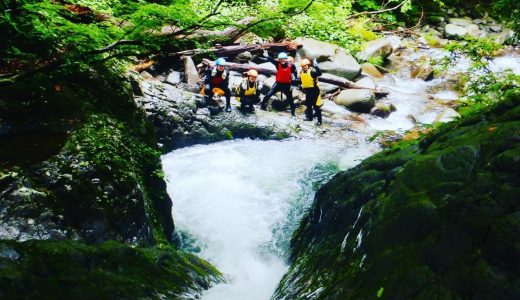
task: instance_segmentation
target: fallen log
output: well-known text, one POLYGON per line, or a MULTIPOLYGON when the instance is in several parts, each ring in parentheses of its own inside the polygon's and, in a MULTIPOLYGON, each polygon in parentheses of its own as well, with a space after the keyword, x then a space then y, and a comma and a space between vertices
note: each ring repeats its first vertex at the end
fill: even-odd
MULTIPOLYGON (((325 74, 319 77, 319 81, 322 82, 331 84, 341 87, 339 88, 356 89, 369 89, 367 88, 358 86, 353 82, 344 78, 337 76, 329 74, 325 74)), ((270 70, 270 69, 257 66, 253 66, 245 64, 235 63, 227 63, 226 65, 229 70, 235 71, 241 73, 247 72, 248 70, 253 69, 257 70, 261 74, 265 75, 270 76, 276 75, 276 71, 270 70)), ((381 97, 385 96, 389 94, 389 92, 375 89, 370 89, 375 91, 376 97, 381 97)), ((207 67, 209 66, 213 66, 214 62, 208 59, 203 59, 202 65, 207 67)))
POLYGON ((282 42, 280 43, 269 43, 249 45, 242 45, 220 46, 208 49, 194 49, 176 52, 167 55, 171 57, 190 56, 199 54, 212 53, 219 57, 232 57, 237 55, 243 52, 248 51, 252 53, 256 52, 258 53, 265 50, 276 52, 286 52, 295 51, 303 45, 295 42, 282 42))

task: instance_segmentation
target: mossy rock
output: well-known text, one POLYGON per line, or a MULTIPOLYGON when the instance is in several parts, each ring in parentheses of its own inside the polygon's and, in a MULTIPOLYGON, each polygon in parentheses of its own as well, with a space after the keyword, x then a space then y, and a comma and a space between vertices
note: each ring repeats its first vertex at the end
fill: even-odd
POLYGON ((443 126, 415 144, 400 146, 369 158, 353 169, 338 174, 317 192, 315 202, 293 237, 292 244, 292 267, 280 282, 274 299, 303 299, 312 294, 314 299, 375 299, 380 290, 382 299, 516 299, 520 296, 520 207, 517 200, 520 189, 519 167, 520 163, 520 93, 510 93, 507 100, 478 114, 443 126))
POLYGON ((211 285, 223 281, 222 275, 209 264, 193 255, 180 252, 169 246, 164 246, 149 248, 136 248, 114 242, 94 246, 72 241, 30 241, 24 242, 0 241, 0 298, 5 299, 181 299, 184 293, 197 294, 211 285))

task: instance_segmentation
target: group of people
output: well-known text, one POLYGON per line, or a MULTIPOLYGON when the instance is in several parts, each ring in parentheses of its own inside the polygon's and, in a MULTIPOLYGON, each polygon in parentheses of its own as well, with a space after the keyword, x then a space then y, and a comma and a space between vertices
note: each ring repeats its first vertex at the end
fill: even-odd
MULTIPOLYGON (((312 62, 308 59, 301 59, 301 71, 298 73, 295 65, 289 59, 287 53, 283 52, 279 53, 277 59, 270 58, 266 50, 263 55, 267 60, 275 65, 277 70, 275 83, 260 102, 260 91, 262 87, 262 83, 258 79, 258 71, 251 69, 246 73, 247 77, 241 82, 237 88, 237 98, 240 102, 242 111, 246 111, 255 112, 254 104, 260 104, 261 110, 266 110, 270 99, 275 93, 279 91, 284 94, 290 107, 292 116, 295 116, 295 104, 292 95, 291 89, 293 85, 300 84, 305 96, 305 102, 306 108, 305 115, 307 121, 312 121, 315 116, 317 119, 317 125, 322 125, 322 119, 321 108, 322 103, 318 81, 318 77, 322 75, 321 71, 316 60, 312 62)), ((224 58, 218 58, 215 62, 215 66, 207 70, 204 79, 204 94, 212 99, 214 95, 214 87, 223 91, 226 102, 226 112, 231 112, 231 107, 230 103, 231 93, 229 86, 229 72, 226 67, 226 62, 224 58)))

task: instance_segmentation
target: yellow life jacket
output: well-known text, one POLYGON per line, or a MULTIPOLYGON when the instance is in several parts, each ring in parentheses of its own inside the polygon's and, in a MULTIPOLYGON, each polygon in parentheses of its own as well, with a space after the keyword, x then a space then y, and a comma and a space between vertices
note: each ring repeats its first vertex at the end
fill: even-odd
POLYGON ((256 80, 255 82, 253 86, 254 87, 249 87, 249 81, 246 77, 245 81, 240 84, 236 87, 236 91, 237 97, 236 95, 235 99, 240 102, 240 97, 239 97, 241 89, 243 89, 243 88, 244 83, 247 88, 244 92, 245 97, 246 96, 250 96, 255 95, 257 90, 258 84, 258 83, 256 80))
POLYGON ((300 75, 302 84, 302 88, 309 88, 316 87, 318 86, 318 82, 317 78, 313 78, 311 75, 311 72, 312 68, 309 68, 306 72, 302 70, 301 74, 300 75))
MULTIPOLYGON (((311 76, 311 72, 312 68, 309 68, 306 72, 302 70, 300 76, 302 84, 302 88, 309 88, 318 87, 318 79, 311 76)), ((317 99, 316 102, 316 106, 320 107, 324 104, 320 94, 317 99)))

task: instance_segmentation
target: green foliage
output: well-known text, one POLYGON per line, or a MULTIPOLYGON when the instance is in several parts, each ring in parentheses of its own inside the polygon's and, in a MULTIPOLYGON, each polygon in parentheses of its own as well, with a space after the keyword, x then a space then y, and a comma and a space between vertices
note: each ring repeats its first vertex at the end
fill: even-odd
POLYGON ((376 66, 383 66, 384 64, 384 59, 380 56, 372 56, 374 57, 369 57, 368 62, 376 66))
POLYGON ((377 292, 376 296, 378 297, 376 298, 381 298, 383 294, 384 290, 384 289, 382 286, 377 292))
POLYGON ((493 56, 497 55, 503 46, 488 39, 480 39, 468 38, 462 42, 452 42, 445 47, 450 51, 449 55, 433 63, 436 67, 436 72, 442 72, 455 63, 460 56, 464 55, 472 60, 472 64, 470 68, 460 76, 458 86, 463 95, 464 105, 460 110, 463 115, 501 101, 503 100, 507 91, 520 88, 520 75, 513 73, 510 69, 499 73, 493 72, 489 69, 489 64, 492 63, 493 56))
POLYGON ((484 38, 477 38, 466 37, 464 42, 452 42, 445 46, 446 50, 456 53, 462 53, 466 55, 475 62, 479 62, 485 59, 496 55, 503 46, 490 39, 484 38))

